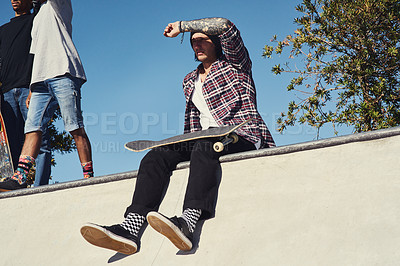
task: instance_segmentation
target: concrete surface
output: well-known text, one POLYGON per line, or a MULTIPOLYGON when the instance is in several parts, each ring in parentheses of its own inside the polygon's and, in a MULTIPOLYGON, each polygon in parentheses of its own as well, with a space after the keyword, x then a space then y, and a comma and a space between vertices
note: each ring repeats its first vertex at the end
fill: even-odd
MULTIPOLYGON (((223 175, 219 195, 216 217, 199 225, 194 250, 190 252, 180 252, 166 239, 148 227, 142 238, 142 250, 137 254, 126 256, 90 245, 78 233, 81 226, 87 221, 108 225, 122 222, 125 208, 129 205, 135 183, 136 171, 109 176, 0 194, 0 252, 1 256, 0 265, 233 265, 400 265, 400 166, 399 162, 400 128, 380 131, 239 154, 222 158, 223 175)), ((171 178, 170 186, 160 211, 169 216, 180 214, 188 171, 186 163, 182 163, 171 178)))

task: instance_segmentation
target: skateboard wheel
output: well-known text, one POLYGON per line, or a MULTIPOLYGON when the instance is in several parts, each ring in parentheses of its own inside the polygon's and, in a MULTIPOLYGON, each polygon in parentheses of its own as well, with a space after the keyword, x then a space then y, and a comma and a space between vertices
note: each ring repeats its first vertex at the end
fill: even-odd
POLYGON ((217 152, 221 152, 223 151, 224 147, 223 143, 219 142, 216 142, 213 146, 214 151, 217 152))
POLYGON ((233 133, 230 135, 230 138, 232 138, 232 143, 237 143, 239 140, 239 138, 237 134, 233 133))

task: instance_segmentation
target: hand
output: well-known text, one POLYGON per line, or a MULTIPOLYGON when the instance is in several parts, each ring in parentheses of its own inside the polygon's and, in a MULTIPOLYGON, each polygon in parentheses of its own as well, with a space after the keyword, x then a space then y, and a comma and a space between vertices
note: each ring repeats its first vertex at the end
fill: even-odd
POLYGON ((164 36, 167 37, 173 38, 179 35, 180 33, 180 21, 176 21, 178 22, 170 23, 168 24, 164 31, 164 36))
POLYGON ((30 91, 25 103, 26 103, 26 107, 29 109, 30 102, 31 96, 32 95, 31 91, 30 91))

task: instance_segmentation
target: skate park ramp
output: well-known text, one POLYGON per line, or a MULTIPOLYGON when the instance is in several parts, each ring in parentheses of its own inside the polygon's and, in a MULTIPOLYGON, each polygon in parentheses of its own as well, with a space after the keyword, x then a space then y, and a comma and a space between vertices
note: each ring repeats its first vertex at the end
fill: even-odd
MULTIPOLYGON (((400 128, 389 129, 238 154, 222 157, 222 176, 215 218, 200 223, 195 233, 194 249, 189 252, 178 251, 169 241, 148 226, 141 239, 141 250, 136 254, 128 256, 90 245, 80 236, 80 227, 87 222, 109 225, 121 222, 126 208, 130 203, 137 175, 136 171, 0 194, 1 224, 0 231, 1 265, 225 265, 400 265, 400 165, 399 161, 400 139, 400 128)), ((160 211, 169 216, 180 215, 188 173, 188 163, 182 163, 172 175, 170 185, 160 211)))

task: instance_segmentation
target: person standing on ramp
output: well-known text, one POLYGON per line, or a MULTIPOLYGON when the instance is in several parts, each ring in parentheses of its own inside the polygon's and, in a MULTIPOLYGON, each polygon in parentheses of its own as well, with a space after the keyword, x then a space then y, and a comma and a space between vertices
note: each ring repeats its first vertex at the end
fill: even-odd
MULTIPOLYGON (((30 51, 34 56, 30 89, 32 93, 25 128, 25 139, 18 165, 14 175, 0 183, 0 190, 15 190, 27 187, 26 178, 34 163, 40 149, 43 132, 42 120, 49 111, 50 104, 54 99, 58 103, 64 123, 65 130, 69 132, 74 139, 83 171, 84 178, 89 178, 94 176, 92 161, 91 145, 84 128, 81 106, 81 87, 86 81, 86 77, 82 63, 72 39, 72 21, 73 13, 71 0, 39 0, 42 4, 40 10, 34 19, 32 30, 32 42, 30 51)), ((53 113, 48 114, 52 117, 53 113)))

